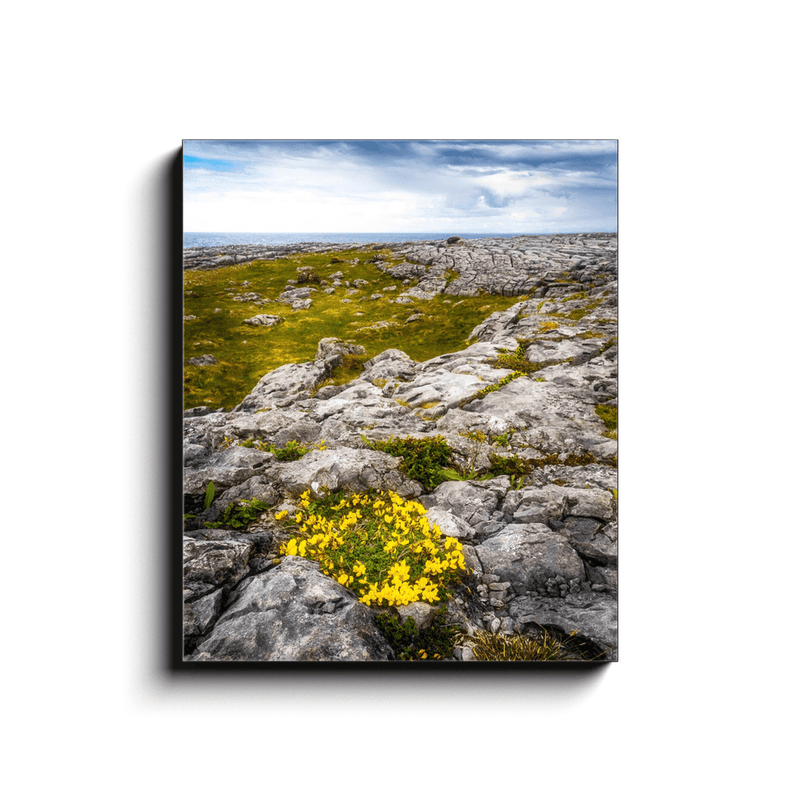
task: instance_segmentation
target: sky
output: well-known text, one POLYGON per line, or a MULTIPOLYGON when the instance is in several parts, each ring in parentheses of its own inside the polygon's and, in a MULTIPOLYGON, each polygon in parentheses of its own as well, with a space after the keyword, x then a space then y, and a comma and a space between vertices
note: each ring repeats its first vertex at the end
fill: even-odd
POLYGON ((184 140, 184 230, 190 232, 362 232, 543 233, 613 232, 617 230, 617 140, 184 140))

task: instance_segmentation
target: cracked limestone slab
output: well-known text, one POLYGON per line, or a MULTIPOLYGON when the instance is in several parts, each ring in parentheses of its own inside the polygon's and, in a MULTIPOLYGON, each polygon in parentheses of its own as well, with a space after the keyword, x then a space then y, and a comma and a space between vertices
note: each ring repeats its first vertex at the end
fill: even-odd
POLYGON ((420 484, 408 478, 398 470, 402 459, 377 451, 341 447, 334 450, 314 450, 299 460, 285 465, 275 475, 288 493, 298 495, 309 489, 317 497, 340 489, 356 492, 362 492, 369 489, 392 491, 403 497, 417 497, 422 491, 420 484))

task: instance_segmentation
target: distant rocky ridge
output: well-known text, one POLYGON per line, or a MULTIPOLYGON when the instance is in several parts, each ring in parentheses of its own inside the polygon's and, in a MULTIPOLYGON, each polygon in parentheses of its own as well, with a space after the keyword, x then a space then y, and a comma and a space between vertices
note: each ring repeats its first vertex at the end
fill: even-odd
MULTIPOLYGON (((323 339, 314 361, 283 366, 266 374, 232 412, 191 409, 184 416, 184 510, 193 514, 184 531, 184 627, 186 659, 198 661, 388 660, 393 655, 368 609, 350 591, 300 557, 278 557, 286 533, 272 518, 276 508, 293 510, 299 494, 310 487, 389 490, 419 499, 442 532, 460 539, 473 574, 448 605, 449 620, 469 631, 533 632, 544 626, 580 637, 606 660, 615 660, 617 604, 616 440, 609 438, 595 406, 617 404, 616 234, 582 234, 492 239, 380 244, 406 259, 401 265, 374 264, 395 279, 417 278, 419 293, 466 296, 484 292, 531 297, 492 315, 472 331, 468 348, 419 363, 395 348, 368 360, 360 377, 342 386, 322 385, 352 345, 323 339), (461 468, 488 469, 490 453, 516 455, 538 465, 518 487, 505 474, 490 480, 449 481, 429 493, 399 470, 400 459, 370 449, 363 439, 439 436, 446 438, 461 468), (272 507, 244 531, 204 527, 204 522, 217 522, 230 502, 254 497, 272 507), (283 447, 291 440, 324 446, 293 462, 279 462, 271 452, 228 445, 250 438, 283 447), (541 369, 525 377, 496 366, 496 356, 519 346, 541 369), (507 448, 463 436, 479 431, 491 437, 509 433, 507 448), (217 487, 214 503, 204 512, 203 500, 209 480, 217 487)), ((209 268, 212 256, 249 260, 302 252, 337 251, 344 245, 290 245, 280 255, 261 255, 277 249, 238 246, 186 250, 187 268, 209 268)), ((466 648, 456 650, 456 659, 469 661, 473 654, 466 648)))

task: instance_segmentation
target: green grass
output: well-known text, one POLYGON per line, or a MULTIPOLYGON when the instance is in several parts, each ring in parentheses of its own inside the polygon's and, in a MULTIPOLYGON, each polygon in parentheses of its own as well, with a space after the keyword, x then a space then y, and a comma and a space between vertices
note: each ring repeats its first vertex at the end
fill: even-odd
POLYGON ((617 406, 602 404, 595 405, 595 411, 605 424, 607 438, 617 439, 618 413, 617 406))
MULTIPOLYGON (((197 317, 184 323, 184 407, 204 406, 231 408, 242 400, 265 373, 287 363, 299 363, 314 359, 319 339, 332 336, 365 346, 364 361, 391 347, 401 349, 418 362, 465 347, 471 330, 495 311, 511 307, 519 298, 488 295, 456 299, 440 295, 429 301, 416 300, 410 304, 394 304, 389 302, 410 288, 366 262, 375 251, 357 249, 330 254, 303 254, 272 261, 261 261, 206 271, 192 270, 184 272, 184 315, 197 317), (273 302, 260 305, 232 300, 234 295, 255 292, 274 301, 286 287, 287 279, 297 280, 299 266, 309 266, 320 279, 331 282, 330 275, 341 270, 345 280, 365 279, 368 284, 349 296, 345 287, 338 287, 333 295, 312 292, 312 307, 305 311, 293 311, 289 305, 273 302), (258 314, 276 314, 287 320, 270 329, 245 325, 244 320, 258 314), (189 366, 188 359, 212 353, 220 363, 206 367, 189 366), (364 330, 380 320, 395 323, 386 329, 364 330), (359 263, 329 263, 334 256, 346 262, 359 257, 359 263), (420 313, 423 318, 406 325, 409 315, 420 313), (383 294, 382 300, 368 300, 373 293, 383 294), (384 287, 395 285, 394 291, 384 291, 384 287)), ((359 367, 352 363, 337 379, 357 377, 359 367)), ((401 263, 387 250, 382 253, 388 263, 401 263)), ((326 288, 307 281, 298 288, 326 288)))

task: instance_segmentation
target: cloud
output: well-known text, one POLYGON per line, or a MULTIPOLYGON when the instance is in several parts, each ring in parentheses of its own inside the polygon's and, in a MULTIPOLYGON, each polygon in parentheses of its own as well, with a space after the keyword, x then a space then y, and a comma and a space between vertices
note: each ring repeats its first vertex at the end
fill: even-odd
POLYGON ((359 232, 422 232, 503 233, 616 230, 616 142, 607 140, 552 141, 334 140, 187 140, 184 144, 184 224, 188 231, 359 232))

